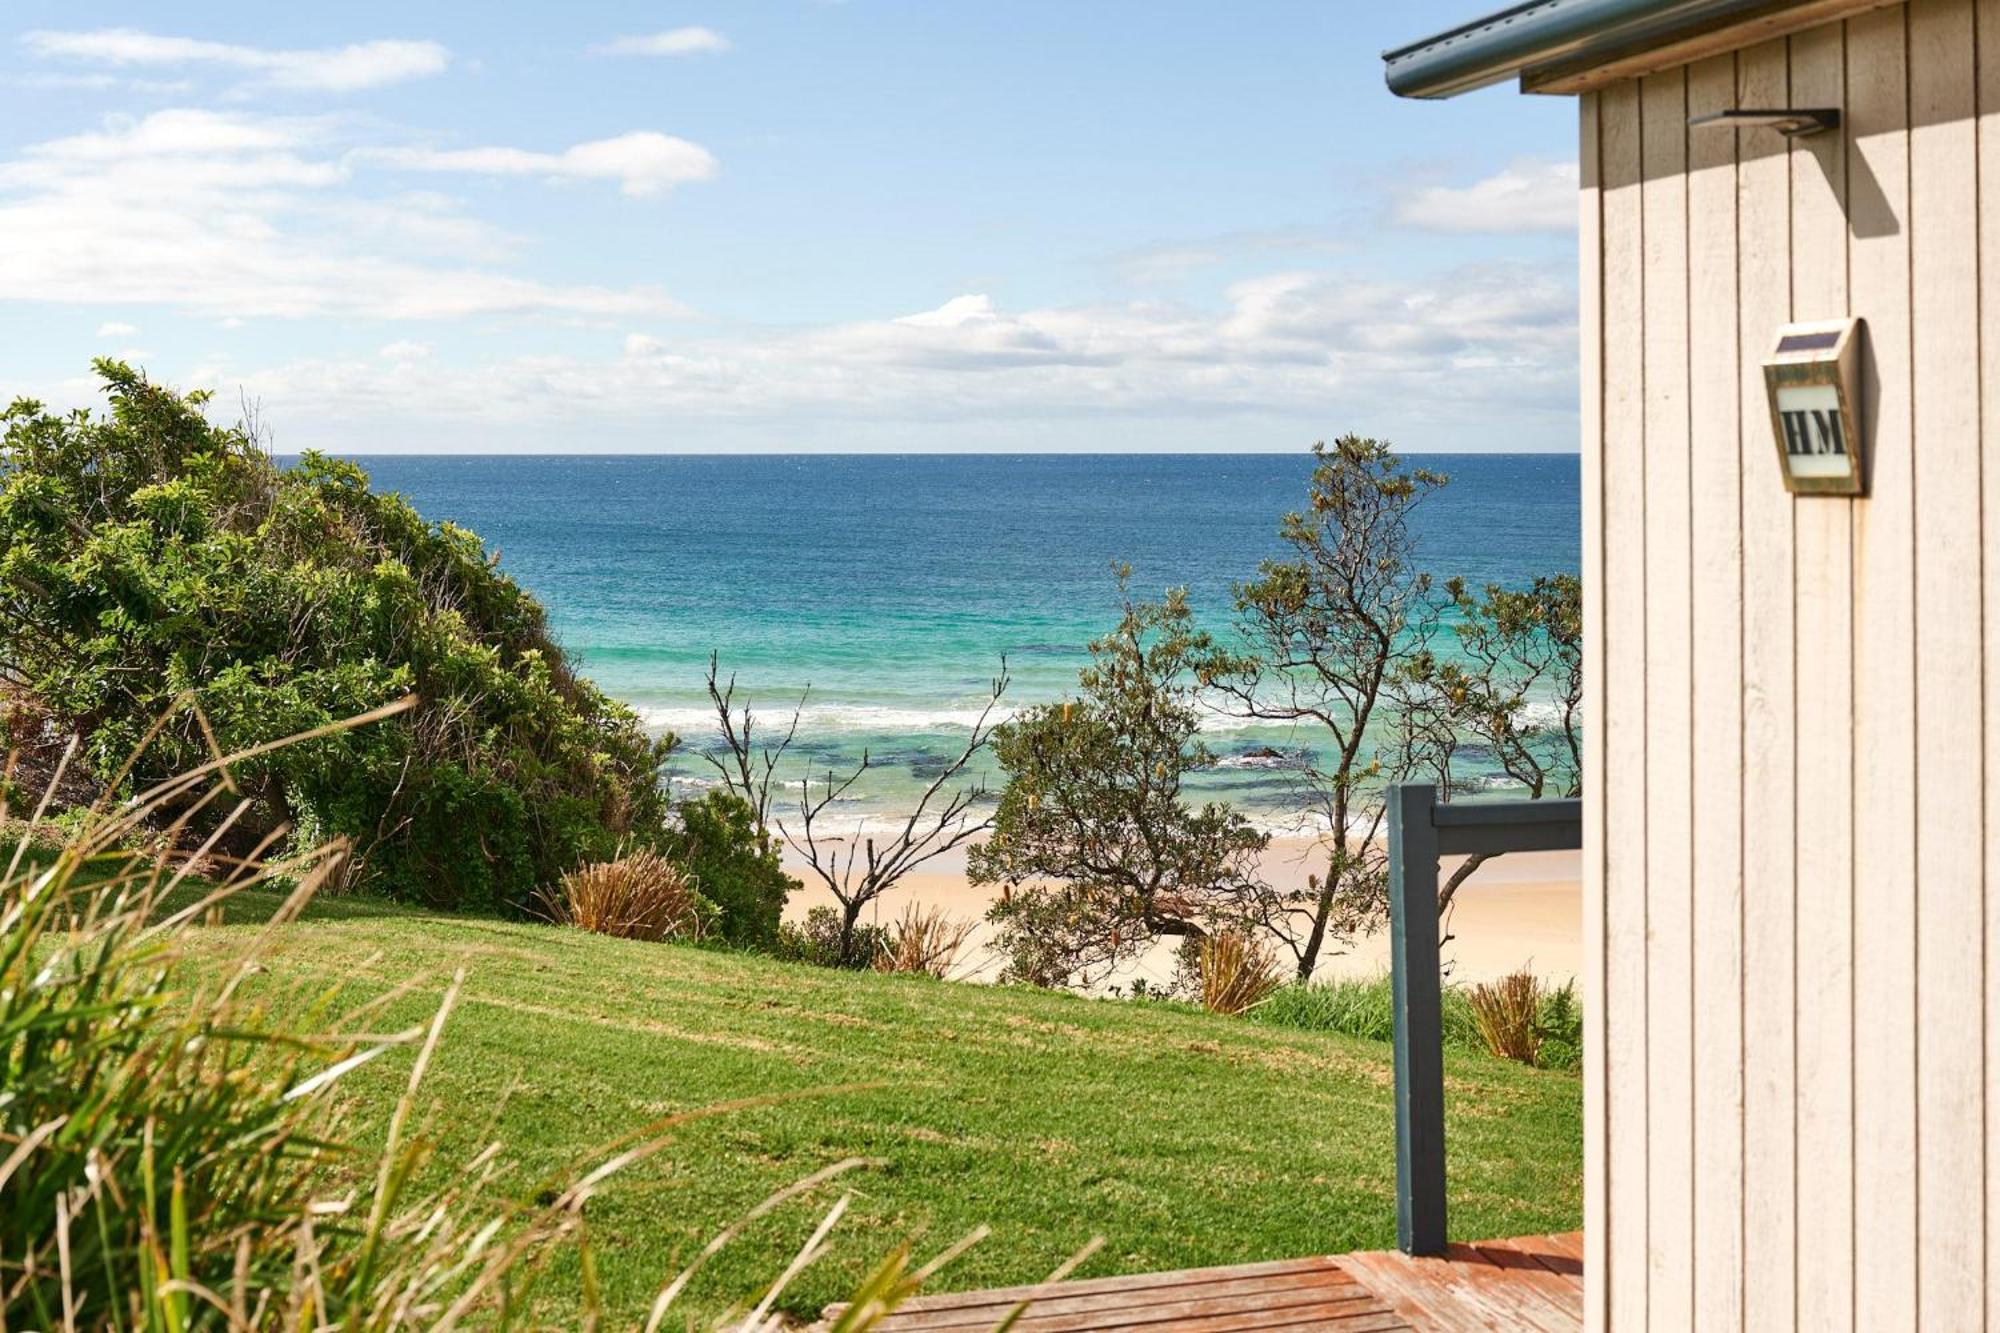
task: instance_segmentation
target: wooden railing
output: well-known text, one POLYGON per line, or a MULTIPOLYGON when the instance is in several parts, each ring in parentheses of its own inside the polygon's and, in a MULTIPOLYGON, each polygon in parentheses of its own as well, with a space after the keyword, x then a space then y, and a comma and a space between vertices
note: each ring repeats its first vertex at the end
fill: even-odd
POLYGON ((1431 784, 1399 784, 1388 791, 1392 992, 1394 1020, 1397 1216, 1398 1246, 1410 1255, 1437 1256, 1447 1253, 1447 1215, 1438 892, 1440 856, 1573 849, 1581 848, 1581 802, 1574 799, 1442 802, 1431 784))

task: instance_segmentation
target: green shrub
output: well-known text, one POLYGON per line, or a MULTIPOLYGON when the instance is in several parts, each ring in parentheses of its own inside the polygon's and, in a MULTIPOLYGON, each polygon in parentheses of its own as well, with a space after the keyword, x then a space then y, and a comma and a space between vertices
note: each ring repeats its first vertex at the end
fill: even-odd
POLYGON ((857 924, 854 930, 851 950, 843 952, 841 915, 832 908, 824 905, 811 908, 803 922, 783 922, 779 928, 775 952, 779 958, 825 967, 867 971, 881 955, 894 952, 895 940, 891 931, 877 925, 857 924))
POLYGON ((1537 1061, 1541 1067, 1578 1070, 1582 1063, 1582 1013, 1576 994, 1575 984, 1573 980, 1558 988, 1544 990, 1538 1017, 1540 1039, 1537 1061))
MULTIPOLYGON (((402 898, 444 907, 521 907, 571 866, 663 840, 667 810, 657 774, 673 742, 649 737, 634 714, 576 675, 550 637, 541 606, 498 568, 477 535, 449 523, 426 522, 402 497, 374 492, 355 464, 309 454, 290 470, 277 468, 246 429, 214 427, 201 414, 206 395, 173 393, 118 362, 97 361, 110 412, 55 414, 26 399, 0 413, 0 663, 59 727, 83 735, 88 769, 123 797, 223 751, 245 751, 415 693, 421 706, 385 726, 337 731, 239 761, 232 774, 251 804, 222 845, 240 852, 283 823, 303 847, 342 836, 355 846, 350 878, 402 898)), ((220 803, 194 821, 201 832, 229 807, 220 803)))
POLYGON ((714 936, 737 946, 769 950, 778 944, 781 914, 788 896, 801 885, 784 871, 779 851, 770 837, 758 828, 750 804, 730 793, 714 789, 698 800, 676 806, 677 827, 668 834, 665 845, 670 855, 687 869, 704 897, 720 911, 714 936))

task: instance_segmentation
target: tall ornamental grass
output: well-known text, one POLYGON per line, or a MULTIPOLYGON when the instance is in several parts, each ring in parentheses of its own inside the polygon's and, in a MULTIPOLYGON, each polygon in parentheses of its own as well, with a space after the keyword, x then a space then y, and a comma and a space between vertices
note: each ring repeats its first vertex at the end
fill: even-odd
POLYGON ((1210 1012, 1237 1016, 1258 1007, 1281 989, 1284 981, 1271 948, 1242 930, 1226 930, 1203 936, 1198 945, 1197 966, 1202 1006, 1210 1012))
MULTIPOLYGON (((465 979, 459 972, 425 1022, 380 1032, 382 1014, 412 987, 356 1002, 337 986, 316 992, 259 978, 275 942, 347 854, 339 842, 277 861, 224 860, 220 883, 190 878, 190 864, 216 865, 215 844, 246 808, 231 779, 232 761, 215 759, 121 804, 102 803, 54 839, 46 799, 24 818, 4 805, 12 782, 0 782, 0 826, 9 830, 0 871, 0 1328, 159 1330, 387 1330, 601 1323, 583 1209, 619 1172, 662 1151, 685 1114, 658 1121, 613 1143, 533 1205, 509 1203, 502 1144, 491 1142, 463 1163, 434 1163, 419 1096, 465 979), (377 1152, 355 1150, 338 1089, 344 1076, 394 1051, 412 1052, 410 1072, 377 1152), (283 891, 283 903, 260 930, 205 933, 200 927, 230 898, 256 886, 283 891), (217 829, 188 852, 167 856, 129 850, 143 829, 149 844, 188 847, 205 811, 217 829), (579 1290, 548 1291, 551 1260, 576 1254, 579 1290), (197 950, 204 966, 181 966, 197 950)), ((870 1327, 975 1235, 922 1268, 899 1249, 871 1274, 835 1326, 845 1333, 870 1327)), ((868 1162, 835 1162, 770 1197, 716 1238, 660 1290, 643 1327, 683 1322, 673 1305, 695 1271, 754 1219, 868 1162)), ((728 1318, 729 1329, 779 1328, 775 1307, 788 1283, 827 1248, 843 1197, 796 1259, 728 1318)), ((403 704, 334 726, 373 722, 403 704)))
POLYGON ((877 972, 926 975, 938 979, 950 978, 975 923, 954 918, 942 908, 926 908, 914 902, 906 905, 895 925, 881 941, 872 965, 877 972))
POLYGON ((1489 983, 1474 985, 1468 995, 1477 1026, 1489 1052, 1497 1056, 1530 1065, 1536 1064, 1540 1044, 1539 1013, 1542 989, 1538 980, 1531 972, 1521 970, 1489 983))
POLYGON ((613 860, 586 864, 564 874, 556 888, 543 897, 548 916, 557 923, 615 937, 655 942, 672 938, 699 941, 716 913, 684 869, 651 850, 640 849, 613 860))

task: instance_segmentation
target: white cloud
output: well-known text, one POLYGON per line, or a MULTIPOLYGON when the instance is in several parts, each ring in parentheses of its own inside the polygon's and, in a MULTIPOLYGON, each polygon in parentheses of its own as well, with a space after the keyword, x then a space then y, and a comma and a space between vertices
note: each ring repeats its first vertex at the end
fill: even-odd
POLYGON ((1136 422, 1183 433, 1215 418, 1306 420, 1305 430, 1367 429, 1435 447, 1467 441, 1567 444, 1574 407, 1575 297, 1563 266, 1470 267, 1409 284, 1327 272, 1278 274, 1236 285, 1217 307, 1146 301, 1009 311, 982 294, 959 295, 926 311, 812 329, 671 337, 635 330, 602 358, 542 355, 463 364, 442 359, 310 360, 266 367, 214 383, 230 396, 239 384, 277 419, 337 435, 379 421, 477 432, 584 422, 643 433, 675 426, 681 438, 711 439, 718 430, 764 430, 777 440, 803 423, 863 440, 925 422, 951 427, 945 443, 1001 423, 1085 422, 1130 432, 1136 422))
POLYGON ((353 92, 440 73, 450 65, 450 51, 434 41, 376 40, 335 47, 287 50, 256 47, 150 33, 133 28, 108 28, 85 31, 30 30, 20 40, 33 55, 115 67, 171 67, 207 65, 245 72, 265 86, 296 91, 353 92))
POLYGON ((102 73, 89 74, 46 71, 34 71, 0 76, 0 84, 38 91, 95 91, 122 90, 149 95, 181 95, 193 91, 193 84, 186 80, 164 80, 133 78, 102 73))
POLYGON ((118 321, 110 321, 100 325, 96 332, 96 337, 117 339, 135 336, 140 331, 138 327, 130 323, 118 321))
POLYGON ((365 159, 410 170, 500 176, 524 176, 547 180, 617 180, 622 192, 631 196, 654 196, 679 185, 713 179, 718 165, 714 155, 697 143, 654 131, 635 131, 612 138, 581 143, 559 152, 540 152, 511 147, 484 147, 461 149, 424 149, 394 148, 367 151, 365 159))
POLYGON ((1173 285, 1223 262, 1225 257, 1218 249, 1194 245, 1156 247, 1116 257, 1112 262, 1114 273, 1128 286, 1148 288, 1173 285))
POLYGON ((731 49, 731 44, 726 37, 710 28, 695 26, 687 26, 647 35, 625 35, 592 48, 595 54, 626 56, 680 56, 723 53, 731 49))
POLYGON ((431 355, 433 350, 429 344, 414 340, 397 340, 381 347, 377 353, 383 359, 399 362, 423 360, 431 355))
POLYGON ((1505 233, 1573 230, 1577 224, 1579 175, 1576 163, 1522 158, 1492 176, 1463 187, 1429 187, 1413 191, 1399 200, 1394 211, 1396 221, 1434 231, 1505 233))
POLYGON ((655 289, 548 285, 485 266, 508 250, 508 239, 435 197, 385 201, 352 195, 350 161, 334 154, 334 122, 174 108, 140 118, 108 117, 101 129, 35 144, 0 165, 0 299, 166 306, 220 318, 333 314, 385 319, 449 318, 505 312, 625 319, 676 312, 680 307, 655 289))

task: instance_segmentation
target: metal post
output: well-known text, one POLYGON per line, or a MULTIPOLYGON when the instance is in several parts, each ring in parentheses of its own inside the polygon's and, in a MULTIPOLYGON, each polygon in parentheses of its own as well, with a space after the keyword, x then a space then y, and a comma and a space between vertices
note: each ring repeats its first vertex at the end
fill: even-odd
POLYGON ((1437 790, 1430 784, 1400 784, 1388 789, 1388 812, 1390 870, 1389 888, 1394 1036, 1398 1247, 1416 1256, 1442 1256, 1447 1250, 1447 1225, 1440 963, 1437 912, 1439 839, 1434 817, 1437 790))

